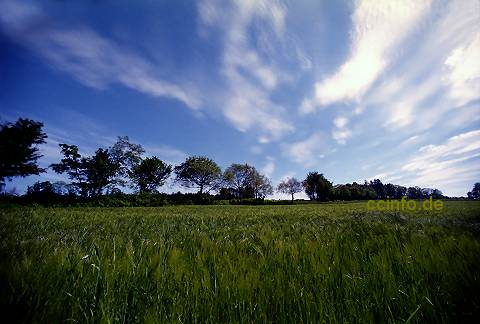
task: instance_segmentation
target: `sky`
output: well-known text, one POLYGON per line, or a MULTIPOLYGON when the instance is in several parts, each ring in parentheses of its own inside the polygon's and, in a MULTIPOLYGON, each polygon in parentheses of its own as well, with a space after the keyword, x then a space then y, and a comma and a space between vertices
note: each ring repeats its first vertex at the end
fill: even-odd
MULTIPOLYGON (((76 144, 82 154, 91 154, 98 148, 111 146, 118 136, 125 135, 146 148, 146 155, 154 155, 172 164, 179 164, 189 155, 207 155, 224 168, 233 163, 250 163, 277 184, 286 177, 304 178, 309 171, 319 171, 335 184, 379 178, 385 183, 435 188, 450 196, 464 196, 480 178, 480 0, 432 1, 425 0, 293 1, 246 0, 238 1, 154 1, 100 0, 78 1, 22 1, 0 0, 0 118, 2 123, 25 117, 43 122, 48 139, 40 148, 43 157, 38 162, 45 167, 61 159, 59 143, 76 144)), ((66 178, 51 171, 41 175, 15 179, 7 184, 7 189, 22 192, 35 181, 58 181, 66 178)), ((177 190, 169 183, 162 191, 177 190)))

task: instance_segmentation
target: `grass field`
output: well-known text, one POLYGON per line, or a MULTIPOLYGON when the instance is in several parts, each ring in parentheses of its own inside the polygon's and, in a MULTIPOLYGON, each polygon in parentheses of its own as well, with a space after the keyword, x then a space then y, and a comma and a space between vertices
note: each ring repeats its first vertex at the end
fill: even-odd
POLYGON ((387 212, 368 212, 365 203, 325 204, 282 206, 189 206, 150 208, 8 208, 0 209, 0 301, 4 320, 9 313, 10 320, 48 323, 71 322, 208 322, 213 323, 236 322, 275 322, 290 323, 313 322, 379 322, 472 322, 480 311, 480 202, 446 202, 443 211, 387 212))

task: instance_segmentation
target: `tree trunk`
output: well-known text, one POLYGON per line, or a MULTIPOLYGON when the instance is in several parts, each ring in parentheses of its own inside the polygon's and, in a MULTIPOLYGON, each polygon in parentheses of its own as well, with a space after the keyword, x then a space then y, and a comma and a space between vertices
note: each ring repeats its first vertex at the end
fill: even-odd
POLYGON ((291 193, 292 199, 292 204, 294 200, 294 195, 295 194, 291 193))

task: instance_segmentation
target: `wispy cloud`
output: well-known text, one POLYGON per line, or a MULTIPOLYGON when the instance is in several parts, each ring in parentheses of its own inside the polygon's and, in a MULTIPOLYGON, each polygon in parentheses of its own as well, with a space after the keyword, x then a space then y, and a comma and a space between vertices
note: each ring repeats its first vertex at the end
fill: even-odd
POLYGON ((164 80, 154 73, 155 69, 153 65, 145 59, 111 40, 103 37, 88 27, 80 26, 73 28, 60 28, 43 13, 41 9, 33 4, 5 0, 0 2, 2 7, 0 14, 0 27, 15 41, 44 57, 52 66, 69 74, 84 85, 100 89, 107 87, 111 84, 117 83, 132 89, 152 96, 173 98, 182 102, 192 109, 198 109, 201 104, 199 97, 193 91, 180 84, 164 80))
POLYGON ((436 3, 430 15, 432 17, 427 27, 423 30, 423 34, 415 39, 418 44, 411 44, 404 61, 393 64, 389 72, 384 75, 381 83, 371 88, 362 101, 363 111, 367 108, 368 113, 376 113, 384 119, 383 125, 388 130, 397 131, 401 129, 417 132, 427 130, 441 123, 452 128, 459 127, 450 123, 450 118, 445 118, 446 114, 455 109, 455 120, 459 119, 472 122, 472 115, 473 111, 479 112, 478 100, 480 96, 480 64, 477 59, 480 54, 480 34, 478 30, 478 24, 480 20, 480 3, 476 1, 451 1, 447 3, 436 3))
POLYGON ((480 89, 480 64, 478 61, 480 57, 480 31, 473 38, 470 42, 453 50, 445 62, 448 72, 444 80, 450 85, 450 97, 456 101, 456 105, 459 106, 463 105, 479 97, 480 89))
MULTIPOLYGON (((268 53, 259 53, 258 49, 248 40, 253 36, 249 32, 249 28, 257 27, 256 39, 266 51, 275 47, 275 42, 283 42, 285 34, 285 18, 287 13, 286 8, 278 1, 234 1, 230 7, 219 1, 212 1, 206 0, 199 3, 199 14, 203 24, 202 34, 206 28, 220 28, 223 32, 223 47, 221 73, 226 82, 226 91, 220 99, 218 104, 221 108, 225 117, 239 130, 243 132, 253 130, 260 133, 259 142, 266 143, 294 130, 294 125, 287 120, 285 108, 271 100, 271 94, 288 75, 276 63, 282 55, 282 51, 276 52, 276 57, 270 57, 268 61, 264 59, 268 53)), ((299 51, 297 46, 294 51, 299 51)))
POLYGON ((273 174, 275 170, 275 166, 276 167, 274 158, 270 156, 268 156, 265 164, 262 169, 262 173, 268 177, 271 177, 273 174))
POLYGON ((332 131, 332 136, 335 141, 339 144, 345 144, 347 139, 351 136, 352 136, 352 134, 351 130, 347 128, 348 120, 349 122, 348 118, 341 116, 334 119, 334 124, 335 128, 332 131))
POLYGON ((353 32, 352 38, 351 53, 346 62, 332 75, 315 84, 315 98, 318 104, 327 105, 339 101, 360 99, 390 63, 393 49, 407 36, 427 11, 431 1, 380 1, 362 0, 357 2, 352 16, 353 32))
POLYGON ((300 141, 289 143, 285 143, 282 145, 284 154, 293 162, 303 165, 305 167, 312 167, 316 165, 319 161, 325 157, 324 151, 326 150, 326 140, 325 135, 319 132, 312 135, 306 139, 300 141))
POLYGON ((441 144, 432 144, 421 147, 408 158, 401 168, 387 172, 374 175, 371 179, 377 178, 387 182, 397 181, 401 184, 408 185, 417 185, 423 187, 435 187, 445 191, 452 195, 465 195, 466 190, 468 190, 472 180, 480 178, 480 171, 478 164, 480 157, 480 129, 460 134, 451 137, 441 144))

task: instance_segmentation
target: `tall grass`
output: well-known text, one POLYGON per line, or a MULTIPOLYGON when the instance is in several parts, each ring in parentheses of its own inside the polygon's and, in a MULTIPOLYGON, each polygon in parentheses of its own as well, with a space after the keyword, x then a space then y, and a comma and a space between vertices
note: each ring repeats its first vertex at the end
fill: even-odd
POLYGON ((447 202, 443 211, 389 212, 367 212, 364 203, 279 206, 188 206, 153 208, 122 208, 0 209, 0 304, 10 320, 49 323, 66 321, 83 322, 182 322, 275 322, 288 323, 311 322, 456 322, 473 321, 480 311, 480 204, 476 202, 447 202))

